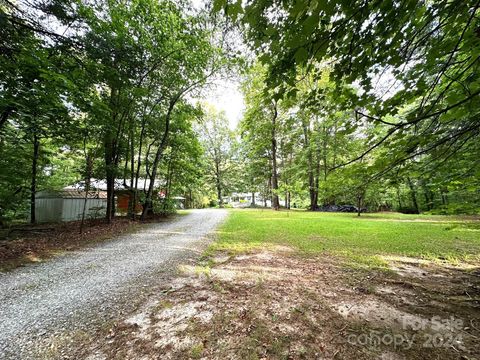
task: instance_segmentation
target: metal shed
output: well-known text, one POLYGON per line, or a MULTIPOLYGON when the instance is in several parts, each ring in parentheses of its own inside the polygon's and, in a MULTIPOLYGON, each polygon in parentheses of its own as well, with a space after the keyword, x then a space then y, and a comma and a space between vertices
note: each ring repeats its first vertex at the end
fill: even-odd
MULTIPOLYGON (((36 194, 36 198, 35 209, 37 222, 55 222, 80 220, 82 216, 86 193, 84 191, 72 190, 62 190, 58 191, 41 191, 36 194)), ((85 209, 86 219, 91 218, 99 218, 105 216, 107 201, 105 192, 101 191, 97 191, 88 193, 86 205, 85 209)))

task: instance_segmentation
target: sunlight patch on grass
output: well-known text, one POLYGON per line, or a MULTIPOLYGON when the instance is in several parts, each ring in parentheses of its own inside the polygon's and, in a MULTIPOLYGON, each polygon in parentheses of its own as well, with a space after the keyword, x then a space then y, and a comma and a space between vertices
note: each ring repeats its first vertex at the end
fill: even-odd
POLYGON ((335 255, 345 258, 344 266, 358 270, 362 270, 366 269, 371 270, 390 271, 390 266, 388 261, 378 255, 363 255, 357 254, 351 251, 347 251, 343 252, 336 252, 335 255))
POLYGON ((210 276, 211 270, 210 265, 202 266, 181 265, 180 267, 179 265, 179 271, 184 274, 200 276, 201 275, 210 276))
POLYGON ((459 217, 411 215, 386 213, 372 214, 364 214, 360 217, 350 213, 332 213, 285 211, 276 212, 268 210, 234 209, 217 234, 218 240, 210 247, 210 251, 223 251, 236 254, 279 246, 287 246, 295 249, 298 254, 311 255, 325 253, 342 256, 358 266, 364 266, 382 269, 389 266, 382 256, 387 255, 398 255, 445 261, 454 264, 461 262, 480 263, 480 221, 471 219, 462 221, 459 217))

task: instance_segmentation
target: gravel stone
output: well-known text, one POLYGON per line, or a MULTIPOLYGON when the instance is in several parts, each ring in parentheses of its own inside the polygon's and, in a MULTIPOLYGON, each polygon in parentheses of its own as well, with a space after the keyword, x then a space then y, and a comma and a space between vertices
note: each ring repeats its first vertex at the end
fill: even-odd
MULTIPOLYGON (((196 259, 211 237, 207 236, 227 217, 227 211, 219 209, 208 209, 204 210, 192 210, 189 214, 178 216, 173 219, 158 223, 146 225, 137 232, 123 235, 88 248, 64 254, 45 262, 24 267, 0 275, 0 359, 34 359, 46 356, 44 352, 56 347, 68 346, 80 333, 93 334, 95 330, 133 310, 160 286, 166 286, 174 274, 179 263, 196 259)), ((46 358, 56 358, 55 353, 51 352, 46 358)), ((65 350, 57 351, 58 357, 65 350)))

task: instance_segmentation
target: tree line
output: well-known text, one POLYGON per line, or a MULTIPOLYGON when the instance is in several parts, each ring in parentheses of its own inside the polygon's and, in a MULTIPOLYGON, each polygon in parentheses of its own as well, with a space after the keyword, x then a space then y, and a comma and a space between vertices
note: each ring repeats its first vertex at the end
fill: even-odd
POLYGON ((214 0, 214 9, 237 23, 243 30, 245 42, 254 55, 243 86, 247 109, 240 128, 248 160, 249 188, 271 194, 273 207, 278 208, 278 197, 285 198, 283 202, 288 208, 292 200, 314 210, 332 208, 340 204, 351 204, 371 210, 394 209, 409 212, 433 211, 439 213, 478 213, 480 202, 479 131, 480 84, 478 80, 480 40, 479 3, 475 1, 348 1, 256 1, 214 0))
POLYGON ((135 218, 137 201, 143 205, 141 217, 171 208, 170 195, 183 194, 189 206, 223 206, 223 197, 233 191, 259 193, 274 209, 296 207, 318 210, 337 209, 338 205, 355 205, 358 210, 399 210, 404 212, 477 213, 480 206, 479 79, 480 28, 477 1, 326 1, 214 0, 196 8, 188 0, 106 0, 91 2, 81 0, 1 1, 0 6, 0 220, 35 219, 35 194, 39 189, 58 189, 81 180, 88 193, 92 179, 105 179, 107 190, 106 220, 110 221, 115 213, 115 188, 119 183, 133 192, 128 215, 135 218), (241 88, 246 108, 237 130, 230 129, 225 114, 193 100, 206 92, 211 80, 240 70, 242 74, 241 88), (238 45, 232 33, 241 34, 242 44, 238 45), (158 200, 159 187, 165 196, 158 200))
POLYGON ((35 222, 35 193, 40 189, 61 187, 82 179, 88 193, 92 178, 105 179, 107 190, 106 220, 110 221, 115 213, 115 187, 118 182, 133 190, 134 197, 131 203, 131 216, 135 217, 134 205, 139 201, 143 204, 142 220, 155 208, 156 179, 162 179, 162 188, 168 193, 174 187, 190 196, 201 179, 203 151, 192 125, 204 112, 191 99, 199 94, 212 79, 219 76, 236 61, 227 39, 228 27, 225 22, 212 16, 209 8, 193 8, 188 1, 154 0, 88 2, 79 0, 2 1, 0 7, 0 218, 9 219, 25 216, 29 210, 31 222, 35 222))

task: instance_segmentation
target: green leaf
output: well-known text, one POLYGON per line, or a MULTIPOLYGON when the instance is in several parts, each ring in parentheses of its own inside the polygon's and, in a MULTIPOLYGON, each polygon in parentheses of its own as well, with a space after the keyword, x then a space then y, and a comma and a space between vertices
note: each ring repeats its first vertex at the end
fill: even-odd
POLYGON ((227 4, 229 5, 225 7, 227 15, 231 17, 232 17, 233 20, 236 20, 239 14, 243 13, 243 9, 242 7, 241 0, 233 4, 227 4))
POLYGON ((227 2, 227 0, 214 0, 213 3, 213 12, 218 12, 226 6, 227 2))
POLYGON ((308 58, 308 54, 307 50, 303 47, 302 47, 296 50, 295 55, 294 54, 295 62, 298 64, 302 64, 306 62, 308 58))
POLYGON ((269 26, 264 30, 264 34, 269 35, 267 36, 271 36, 273 35, 277 32, 275 28, 273 26, 269 26))
POLYGON ((319 24, 319 16, 318 14, 314 14, 308 17, 307 17, 303 23, 303 26, 302 33, 307 36, 314 32, 314 31, 319 24))

